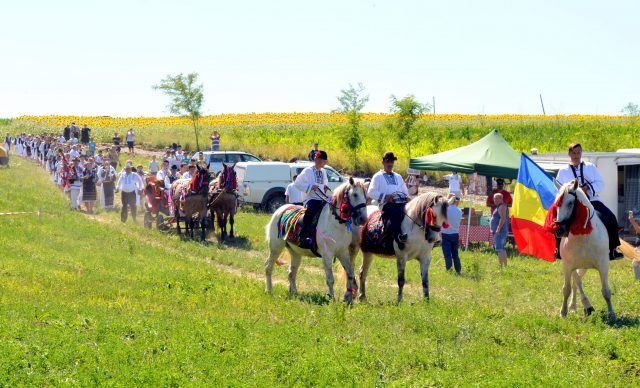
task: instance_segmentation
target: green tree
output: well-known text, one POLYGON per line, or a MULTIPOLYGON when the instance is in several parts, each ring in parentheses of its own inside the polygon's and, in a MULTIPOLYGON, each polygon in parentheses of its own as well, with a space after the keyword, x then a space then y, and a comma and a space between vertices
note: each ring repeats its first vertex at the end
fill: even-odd
POLYGON ((622 108, 621 112, 623 115, 630 116, 640 116, 640 109, 638 105, 632 102, 629 102, 626 106, 622 108))
POLYGON ((395 95, 391 95, 391 112, 395 113, 394 124, 396 134, 398 139, 405 149, 409 158, 411 157, 412 145, 418 141, 418 132, 415 127, 422 114, 430 112, 431 107, 428 103, 424 104, 417 101, 414 95, 409 95, 399 100, 395 95))
POLYGON ((348 122, 348 126, 343 139, 347 148, 350 152, 354 169, 358 167, 357 153, 362 143, 362 136, 360 130, 360 124, 362 117, 361 111, 369 100, 369 95, 364 95, 365 87, 359 82, 355 88, 351 83, 348 88, 341 90, 340 94, 337 98, 339 102, 340 106, 336 111, 340 112, 345 114, 348 122))
POLYGON ((158 85, 154 85, 152 89, 160 90, 172 99, 168 107, 171 113, 188 117, 192 120, 196 142, 196 149, 200 151, 198 135, 198 120, 201 115, 201 109, 204 97, 202 84, 197 84, 198 73, 190 73, 185 76, 181 73, 175 76, 169 75, 161 81, 158 85))

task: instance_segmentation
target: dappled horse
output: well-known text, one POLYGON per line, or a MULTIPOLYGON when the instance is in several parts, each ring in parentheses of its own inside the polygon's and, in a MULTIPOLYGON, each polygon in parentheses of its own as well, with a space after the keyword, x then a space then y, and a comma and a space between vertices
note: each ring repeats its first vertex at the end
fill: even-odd
POLYGON ((173 212, 176 219, 177 231, 179 235, 181 231, 179 219, 181 215, 184 215, 185 223, 185 235, 189 235, 194 239, 194 227, 197 220, 201 228, 201 240, 205 241, 205 220, 207 213, 209 185, 211 179, 208 167, 202 167, 197 164, 197 171, 194 177, 189 179, 178 179, 172 183, 170 192, 171 196, 170 200, 173 206, 173 212))
POLYGON ((616 317, 611 302, 611 292, 608 284, 609 256, 609 245, 608 234, 604 224, 597 215, 586 195, 580 188, 577 180, 572 180, 561 187, 554 203, 550 209, 544 226, 562 237, 560 244, 560 255, 562 260, 564 279, 563 290, 563 302, 560 313, 563 318, 567 315, 568 305, 568 300, 573 288, 573 295, 571 309, 576 310, 576 291, 579 290, 586 315, 590 314, 595 311, 583 289, 582 278, 587 268, 595 268, 599 271, 602 287, 602 294, 607 304, 609 317, 612 321, 616 317))
POLYGON ((235 164, 228 165, 223 162, 223 168, 219 175, 217 180, 213 181, 210 186, 209 195, 209 210, 211 214, 211 223, 215 233, 215 218, 217 217, 218 224, 221 234, 220 239, 225 240, 227 236, 227 221, 229 221, 230 227, 230 237, 234 238, 234 218, 237 208, 237 176, 234 168, 235 164))
MULTIPOLYGON (((409 202, 405 208, 405 216, 402 222, 402 231, 408 234, 404 249, 399 249, 397 243, 385 236, 380 211, 376 206, 367 207, 368 215, 367 221, 361 229, 359 242, 363 255, 363 262, 359 272, 360 278, 360 300, 366 300, 366 280, 374 255, 392 258, 395 257, 397 262, 398 302, 402 302, 405 279, 405 266, 407 261, 413 259, 419 259, 424 298, 429 298, 429 289, 428 274, 431 258, 431 252, 441 227, 446 225, 448 203, 444 197, 432 192, 420 195, 409 202)), ((351 259, 354 264, 356 254, 352 254, 351 259)))
MULTIPOLYGON (((353 267, 350 262, 349 248, 352 238, 351 227, 362 225, 366 220, 366 193, 362 184, 350 178, 348 182, 343 183, 334 191, 334 195, 324 206, 319 214, 315 238, 318 253, 322 258, 330 298, 334 298, 334 279, 332 265, 335 256, 339 259, 347 275, 347 290, 345 294, 345 301, 352 302, 357 290, 357 286, 353 267)), ((267 292, 272 293, 272 274, 274 263, 286 247, 291 257, 288 276, 290 296, 297 295, 296 276, 303 256, 314 257, 318 256, 310 249, 303 249, 299 247, 299 236, 304 208, 300 206, 290 205, 285 205, 276 210, 266 228, 266 236, 270 252, 265 264, 267 292)))

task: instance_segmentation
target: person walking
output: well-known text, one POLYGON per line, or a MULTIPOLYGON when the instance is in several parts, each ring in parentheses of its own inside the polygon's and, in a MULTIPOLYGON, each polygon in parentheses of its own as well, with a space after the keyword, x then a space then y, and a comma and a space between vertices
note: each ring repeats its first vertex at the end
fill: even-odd
POLYGON ((127 132, 125 137, 127 142, 128 152, 135 155, 134 148, 135 135, 132 128, 130 128, 127 132))
POLYGON ((495 193, 493 196, 493 200, 496 206, 496 207, 492 214, 490 222, 490 229, 494 239, 495 249, 497 254, 500 267, 503 268, 507 266, 506 242, 509 228, 509 212, 508 207, 504 202, 502 193, 495 193))
POLYGON ((110 210, 115 208, 114 193, 117 176, 115 168, 111 165, 108 158, 105 158, 101 167, 98 171, 98 183, 101 188, 101 207, 106 210, 110 210))
POLYGON ((461 264, 459 256, 459 229, 462 217, 462 212, 459 207, 460 201, 460 197, 452 194, 449 200, 449 205, 447 212, 448 227, 442 228, 441 233, 442 239, 441 246, 445 262, 445 267, 447 271, 450 271, 453 266, 457 275, 461 273, 461 264))
POLYGON ((97 172, 95 167, 93 158, 89 158, 84 165, 83 175, 82 192, 82 201, 85 207, 88 214, 93 214, 93 205, 97 198, 96 188, 97 176, 97 172))
POLYGON ((218 131, 214 131, 211 137, 211 151, 219 151, 220 147, 220 135, 218 131))
POLYGON ((127 161, 125 165, 125 169, 120 175, 115 192, 121 191, 121 199, 122 203, 121 220, 124 224, 127 221, 129 209, 134 222, 136 222, 136 191, 141 192, 143 189, 143 183, 138 175, 132 171, 133 167, 133 163, 131 161, 127 161))
POLYGON ((83 170, 80 164, 80 160, 78 156, 72 159, 72 164, 70 168, 69 183, 71 206, 72 210, 80 210, 80 197, 83 184, 83 170))
POLYGON ((114 131, 114 135, 112 139, 113 143, 113 145, 115 148, 118 154, 120 153, 121 149, 120 142, 121 144, 121 138, 116 131, 115 133, 114 131))

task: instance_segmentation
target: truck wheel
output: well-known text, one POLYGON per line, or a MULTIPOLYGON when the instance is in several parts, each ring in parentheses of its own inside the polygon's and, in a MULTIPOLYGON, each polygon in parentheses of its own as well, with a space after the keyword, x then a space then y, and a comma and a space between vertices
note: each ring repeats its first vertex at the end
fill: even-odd
POLYGON ((267 201, 265 207, 265 211, 269 213, 274 213, 277 209, 285 204, 285 198, 283 195, 279 194, 273 194, 267 201))

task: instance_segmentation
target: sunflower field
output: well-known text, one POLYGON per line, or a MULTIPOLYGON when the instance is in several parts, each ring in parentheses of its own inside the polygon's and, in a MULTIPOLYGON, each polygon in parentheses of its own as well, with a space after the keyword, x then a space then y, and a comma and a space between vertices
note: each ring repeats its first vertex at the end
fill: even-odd
MULTIPOLYGON (((377 170, 380 157, 388 149, 400 156, 398 166, 401 171, 408 165, 408 158, 439 152, 471 143, 485 135, 492 129, 497 129, 516 151, 529 152, 532 147, 542 152, 563 152, 569 143, 579 141, 587 151, 613 151, 620 148, 640 147, 640 118, 624 116, 582 115, 523 115, 507 114, 497 115, 429 114, 422 116, 415 128, 415 141, 411 146, 411 156, 398 139, 393 113, 363 113, 361 128, 362 143, 358 155, 360 173, 368 173, 377 170)), ((201 148, 208 148, 210 135, 215 129, 221 133, 221 149, 248 151, 268 160, 289 160, 295 158, 305 158, 314 141, 330 154, 330 165, 354 173, 345 140, 346 117, 341 113, 300 112, 296 113, 251 113, 202 116, 199 120, 199 140, 201 148)), ((191 119, 184 117, 120 117, 98 116, 23 116, 0 123, 11 133, 52 131, 59 132, 73 121, 79 126, 88 125, 92 130, 92 135, 98 143, 109 143, 115 132, 123 136, 129 127, 136 131, 136 143, 148 149, 157 149, 176 142, 188 149, 195 149, 195 137, 191 119)))

